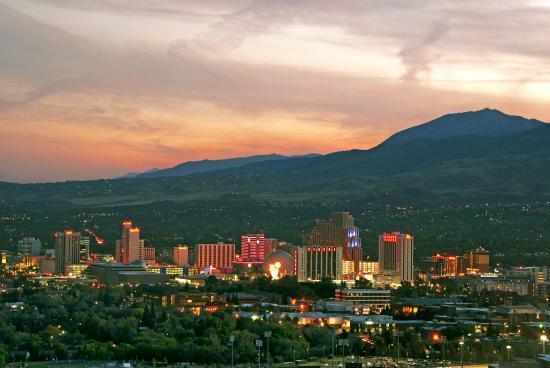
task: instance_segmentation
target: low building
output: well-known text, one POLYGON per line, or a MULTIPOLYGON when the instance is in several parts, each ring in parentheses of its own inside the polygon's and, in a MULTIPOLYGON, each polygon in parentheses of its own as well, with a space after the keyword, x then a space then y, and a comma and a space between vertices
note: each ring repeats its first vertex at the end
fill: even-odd
POLYGON ((219 296, 215 293, 183 292, 174 294, 169 297, 169 303, 181 311, 189 311, 197 314, 204 310, 209 311, 213 311, 224 305, 225 299, 221 296, 219 296))
POLYGON ((533 294, 533 281, 528 278, 513 278, 498 276, 492 276, 490 277, 478 277, 474 282, 474 290, 479 293, 483 291, 515 293, 524 296, 533 294))
POLYGON ((353 304, 353 311, 357 314, 367 314, 374 313, 378 314, 384 309, 389 308, 390 304, 391 294, 390 290, 382 289, 336 289, 335 294, 335 301, 350 302, 353 304))
POLYGON ((508 320, 511 326, 516 326, 523 322, 534 322, 540 320, 541 312, 535 307, 529 304, 523 305, 503 305, 495 307, 494 312, 498 315, 508 320))
POLYGON ((110 285, 120 283, 147 284, 156 284, 167 280, 167 276, 160 274, 147 271, 145 263, 141 260, 139 260, 127 265, 119 263, 98 263, 89 265, 86 271, 86 274, 96 277, 100 283, 110 285))

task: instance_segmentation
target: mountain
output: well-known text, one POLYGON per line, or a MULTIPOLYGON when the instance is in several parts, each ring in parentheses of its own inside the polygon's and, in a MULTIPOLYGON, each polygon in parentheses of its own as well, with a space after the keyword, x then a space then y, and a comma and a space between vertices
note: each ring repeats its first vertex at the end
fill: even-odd
POLYGON ((182 163, 167 169, 151 171, 136 175, 133 177, 146 178, 163 177, 182 176, 219 170, 241 167, 249 164, 268 161, 279 160, 283 160, 291 158, 309 158, 319 156, 316 154, 311 154, 300 156, 286 156, 278 154, 256 155, 255 156, 231 158, 227 159, 213 160, 191 161, 182 163))
MULTIPOLYGON (((468 134, 436 139, 432 136, 382 144, 369 150, 350 150, 320 156, 292 157, 268 155, 209 161, 189 162, 172 168, 128 179, 21 185, 0 185, 0 203, 19 208, 43 208, 91 206, 123 206, 149 204, 157 202, 184 202, 200 200, 216 201, 229 195, 246 196, 246 200, 375 203, 392 203, 436 206, 445 203, 477 203, 486 201, 515 202, 550 199, 550 125, 534 121, 537 126, 526 130, 529 120, 520 118, 512 118, 525 124, 523 131, 515 134, 510 133, 507 124, 486 120, 477 120, 479 125, 489 125, 486 129, 476 128, 487 135, 473 134, 469 129, 468 134), (495 132, 494 125, 502 126, 503 132, 495 132)), ((479 112, 447 115, 441 119, 449 124, 473 121, 470 116, 509 116, 492 110, 483 110, 479 112)))
POLYGON ((394 144, 417 139, 431 139, 435 140, 463 136, 480 136, 491 137, 512 135, 544 125, 544 122, 534 119, 527 119, 520 116, 508 115, 496 110, 486 108, 482 110, 450 114, 445 115, 428 122, 402 131, 395 134, 385 141, 386 144, 394 144))

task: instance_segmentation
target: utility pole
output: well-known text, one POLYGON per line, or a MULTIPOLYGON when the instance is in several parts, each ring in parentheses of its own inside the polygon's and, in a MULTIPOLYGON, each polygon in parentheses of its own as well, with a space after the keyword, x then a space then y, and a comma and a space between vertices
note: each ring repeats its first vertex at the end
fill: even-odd
POLYGON ((346 339, 340 339, 339 338, 338 343, 342 348, 342 367, 344 366, 345 360, 345 346, 347 346, 349 345, 349 341, 346 339))
POLYGON ((463 335, 459 343, 460 347, 461 357, 461 368, 465 368, 464 367, 463 350, 465 342, 464 337, 463 335))
POLYGON ((398 326, 396 331, 397 333, 397 364, 399 367, 400 353, 400 336, 398 326))

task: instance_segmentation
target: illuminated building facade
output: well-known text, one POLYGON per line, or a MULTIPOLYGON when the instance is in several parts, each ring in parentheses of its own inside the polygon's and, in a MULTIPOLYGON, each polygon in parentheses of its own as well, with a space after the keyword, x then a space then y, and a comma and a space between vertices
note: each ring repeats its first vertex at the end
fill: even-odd
POLYGON ((298 279, 301 282, 309 280, 316 281, 320 280, 325 277, 330 278, 334 280, 338 280, 342 279, 342 247, 312 246, 308 246, 295 249, 295 268, 298 279))
POLYGON ((468 273, 486 273, 490 271, 490 256, 489 252, 482 247, 476 248, 478 249, 468 251, 464 254, 467 262, 467 269, 468 273))
POLYGON ((140 229, 137 227, 133 227, 131 221, 124 221, 122 224, 122 235, 121 239, 116 241, 116 248, 115 257, 118 263, 129 264, 139 260, 144 260, 144 241, 140 239, 140 229))
POLYGON ((186 246, 177 246, 173 248, 173 254, 172 258, 175 265, 184 267, 189 265, 189 248, 186 246))
POLYGON ((365 274, 375 275, 379 274, 379 262, 377 261, 361 261, 360 264, 360 273, 365 274))
POLYGON ((170 265, 151 265, 147 267, 147 271, 151 272, 164 275, 173 276, 183 276, 185 275, 185 271, 183 267, 179 267, 170 265))
POLYGON ((217 269, 231 271, 235 260, 235 244, 216 243, 214 244, 198 244, 196 248, 196 267, 203 271, 206 268, 212 267, 217 269))
POLYGON ((66 274, 70 276, 81 276, 87 268, 90 265, 86 264, 70 264, 72 265, 67 265, 66 274))
POLYGON ((353 261, 349 261, 343 260, 342 263, 342 275, 343 279, 349 280, 355 278, 355 262, 353 261))
POLYGON ((58 232, 54 234, 55 242, 55 253, 56 257, 55 266, 55 273, 64 274, 68 273, 68 266, 78 264, 80 263, 80 237, 82 235, 78 232, 74 232, 71 230, 67 230, 63 232, 58 232))
POLYGON ((261 233, 257 234, 248 234, 242 235, 241 240, 241 247, 240 262, 246 262, 263 261, 265 257, 265 235, 261 233))
POLYGON ((410 235, 397 232, 385 233, 379 236, 379 268, 380 272, 384 278, 397 282, 405 281, 410 282, 414 282, 414 238, 410 235))
POLYGON ((431 277, 451 277, 464 275, 466 271, 465 258, 461 256, 437 253, 433 256, 420 261, 419 268, 421 273, 431 277))

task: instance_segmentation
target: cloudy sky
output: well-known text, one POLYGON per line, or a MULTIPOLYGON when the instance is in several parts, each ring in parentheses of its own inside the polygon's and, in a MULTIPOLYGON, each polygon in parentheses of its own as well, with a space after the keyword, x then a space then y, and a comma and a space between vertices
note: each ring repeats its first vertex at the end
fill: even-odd
POLYGON ((535 1, 313 0, 262 1, 240 0, 0 0, 0 180, 26 182, 111 177, 124 173, 174 165, 182 161, 270 153, 300 154, 372 147, 396 131, 448 113, 489 107, 550 122, 550 1, 535 1))

